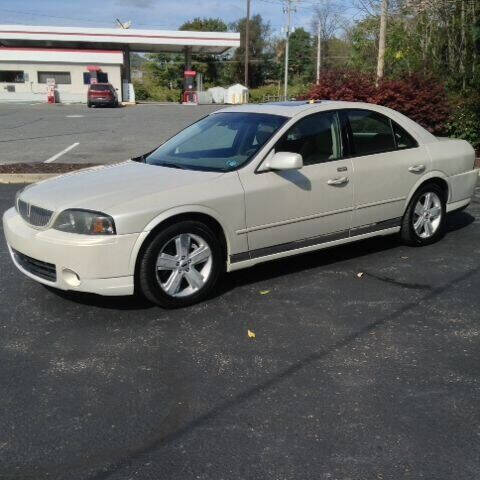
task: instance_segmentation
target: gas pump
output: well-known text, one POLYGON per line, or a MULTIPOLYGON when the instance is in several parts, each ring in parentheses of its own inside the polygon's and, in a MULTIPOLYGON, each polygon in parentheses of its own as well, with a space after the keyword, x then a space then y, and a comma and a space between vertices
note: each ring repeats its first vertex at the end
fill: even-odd
POLYGON ((54 78, 48 78, 46 84, 47 82, 47 103, 52 103, 50 104, 56 103, 56 83, 54 78))
POLYGON ((182 104, 194 104, 194 105, 198 104, 198 96, 195 87, 195 82, 196 72, 192 70, 184 70, 184 90, 182 100, 182 104))

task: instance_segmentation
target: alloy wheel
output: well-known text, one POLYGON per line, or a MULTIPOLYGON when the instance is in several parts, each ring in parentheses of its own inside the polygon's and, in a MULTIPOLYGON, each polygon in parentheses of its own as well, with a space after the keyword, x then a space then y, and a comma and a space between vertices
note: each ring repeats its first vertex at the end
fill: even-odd
POLYGON ((206 283, 212 271, 213 259, 211 249, 207 242, 201 237, 197 235, 189 233, 183 233, 174 237, 163 245, 157 258, 156 265, 156 277, 159 284, 163 291, 168 295, 172 297, 187 297, 199 291, 206 283))
POLYGON ((415 206, 413 217, 413 227, 417 235, 422 238, 425 239, 431 238, 436 232, 441 224, 442 216, 442 203, 440 197, 434 192, 426 192, 420 196, 415 206))

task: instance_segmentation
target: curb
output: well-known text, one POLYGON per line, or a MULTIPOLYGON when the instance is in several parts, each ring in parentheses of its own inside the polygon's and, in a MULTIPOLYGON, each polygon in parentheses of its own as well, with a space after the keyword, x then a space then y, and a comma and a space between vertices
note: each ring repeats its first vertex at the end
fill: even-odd
POLYGON ((61 173, 51 173, 47 174, 37 173, 16 173, 14 174, 0 174, 0 184, 22 184, 35 183, 47 179, 61 175, 61 173))

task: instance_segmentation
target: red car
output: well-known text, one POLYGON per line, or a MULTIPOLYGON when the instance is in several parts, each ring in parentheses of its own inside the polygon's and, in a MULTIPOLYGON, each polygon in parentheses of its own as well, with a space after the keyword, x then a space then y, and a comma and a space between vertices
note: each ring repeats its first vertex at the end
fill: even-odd
POLYGON ((115 88, 109 83, 98 83, 94 84, 90 84, 87 95, 87 105, 89 108, 93 106, 105 105, 113 107, 118 107, 119 103, 118 100, 118 96, 115 88))

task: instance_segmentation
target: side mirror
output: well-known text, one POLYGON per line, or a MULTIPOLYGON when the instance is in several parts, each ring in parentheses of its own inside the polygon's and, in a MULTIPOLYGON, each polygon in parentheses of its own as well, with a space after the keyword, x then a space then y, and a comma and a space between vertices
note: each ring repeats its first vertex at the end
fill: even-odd
POLYGON ((263 163, 259 169, 259 171, 277 170, 278 171, 300 169, 303 167, 303 159, 301 155, 297 153, 287 152, 280 152, 274 153, 272 152, 263 163))

